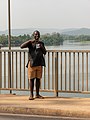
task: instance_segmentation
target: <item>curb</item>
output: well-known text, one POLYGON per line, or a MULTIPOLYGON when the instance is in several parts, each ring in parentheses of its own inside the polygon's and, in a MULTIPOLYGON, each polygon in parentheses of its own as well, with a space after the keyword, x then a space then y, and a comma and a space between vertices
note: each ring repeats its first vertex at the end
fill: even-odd
POLYGON ((40 108, 34 108, 20 107, 8 107, 4 106, 2 107, 1 105, 0 109, 0 113, 5 113, 20 114, 25 114, 34 115, 38 115, 53 116, 58 116, 71 117, 86 118, 90 118, 90 112, 80 111, 82 112, 78 111, 74 110, 76 111, 63 110, 59 109, 54 109, 40 108))

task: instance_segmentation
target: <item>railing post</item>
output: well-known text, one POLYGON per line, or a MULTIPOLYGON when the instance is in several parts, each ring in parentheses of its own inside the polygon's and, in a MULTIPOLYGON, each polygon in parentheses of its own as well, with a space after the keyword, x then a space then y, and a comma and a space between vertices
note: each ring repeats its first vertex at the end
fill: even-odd
POLYGON ((58 97, 58 52, 56 52, 55 55, 55 96, 58 97))
MULTIPOLYGON (((2 54, 0 50, 0 88, 2 88, 2 54)), ((1 46, 0 48, 1 50, 1 46)), ((1 90, 0 92, 1 94, 1 90)))
MULTIPOLYGON (((11 52, 9 50, 8 57, 8 87, 11 88, 12 88, 11 77, 11 52)), ((10 94, 12 94, 12 90, 10 90, 10 94)))

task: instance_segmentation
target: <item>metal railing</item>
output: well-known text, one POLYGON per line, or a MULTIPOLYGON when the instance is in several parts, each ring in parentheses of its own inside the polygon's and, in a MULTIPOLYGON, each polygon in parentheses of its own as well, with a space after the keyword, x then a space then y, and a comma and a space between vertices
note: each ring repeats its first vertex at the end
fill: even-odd
MULTIPOLYGON (((46 55, 45 58, 46 63, 46 67, 43 68, 43 74, 41 82, 41 91, 50 92, 52 92, 51 91, 56 93, 56 96, 58 96, 58 92, 85 93, 90 93, 90 62, 89 64, 90 58, 90 50, 48 50, 46 55)), ((29 83, 28 78, 26 65, 28 60, 28 50, 2 50, 1 48, 0 53, 0 90, 10 90, 25 91, 29 90, 29 83), (11 69, 9 69, 9 63, 8 57, 9 59, 9 54, 11 54, 11 69), (11 80, 10 82, 9 72, 11 72, 11 80)))

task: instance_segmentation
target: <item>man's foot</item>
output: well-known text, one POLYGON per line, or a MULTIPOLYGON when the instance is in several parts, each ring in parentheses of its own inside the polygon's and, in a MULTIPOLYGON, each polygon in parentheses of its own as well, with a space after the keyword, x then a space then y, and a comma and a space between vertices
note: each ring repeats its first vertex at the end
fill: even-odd
POLYGON ((31 96, 30 95, 29 100, 34 100, 33 96, 31 96))
POLYGON ((45 99, 44 98, 44 97, 40 95, 36 95, 35 98, 45 99))

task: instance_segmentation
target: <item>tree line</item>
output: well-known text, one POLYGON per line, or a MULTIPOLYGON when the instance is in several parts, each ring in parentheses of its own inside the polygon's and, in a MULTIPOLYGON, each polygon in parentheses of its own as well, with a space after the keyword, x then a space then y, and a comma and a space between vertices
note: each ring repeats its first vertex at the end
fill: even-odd
MULTIPOLYGON (((54 32, 56 33, 49 34, 49 33, 42 35, 41 36, 41 40, 43 41, 46 46, 52 46, 63 45, 63 42, 67 40, 68 40, 71 41, 69 40, 76 42, 87 42, 88 41, 89 43, 90 39, 90 35, 74 35, 76 36, 70 35, 65 35, 58 33, 54 32)), ((16 46, 18 47, 19 46, 24 42, 28 40, 33 39, 33 36, 28 34, 24 34, 24 35, 15 36, 11 36, 11 44, 12 48, 13 46, 17 47, 16 46)), ((5 47, 9 46, 8 45, 8 35, 3 34, 1 35, 0 36, 0 44, 1 44, 5 47)))

